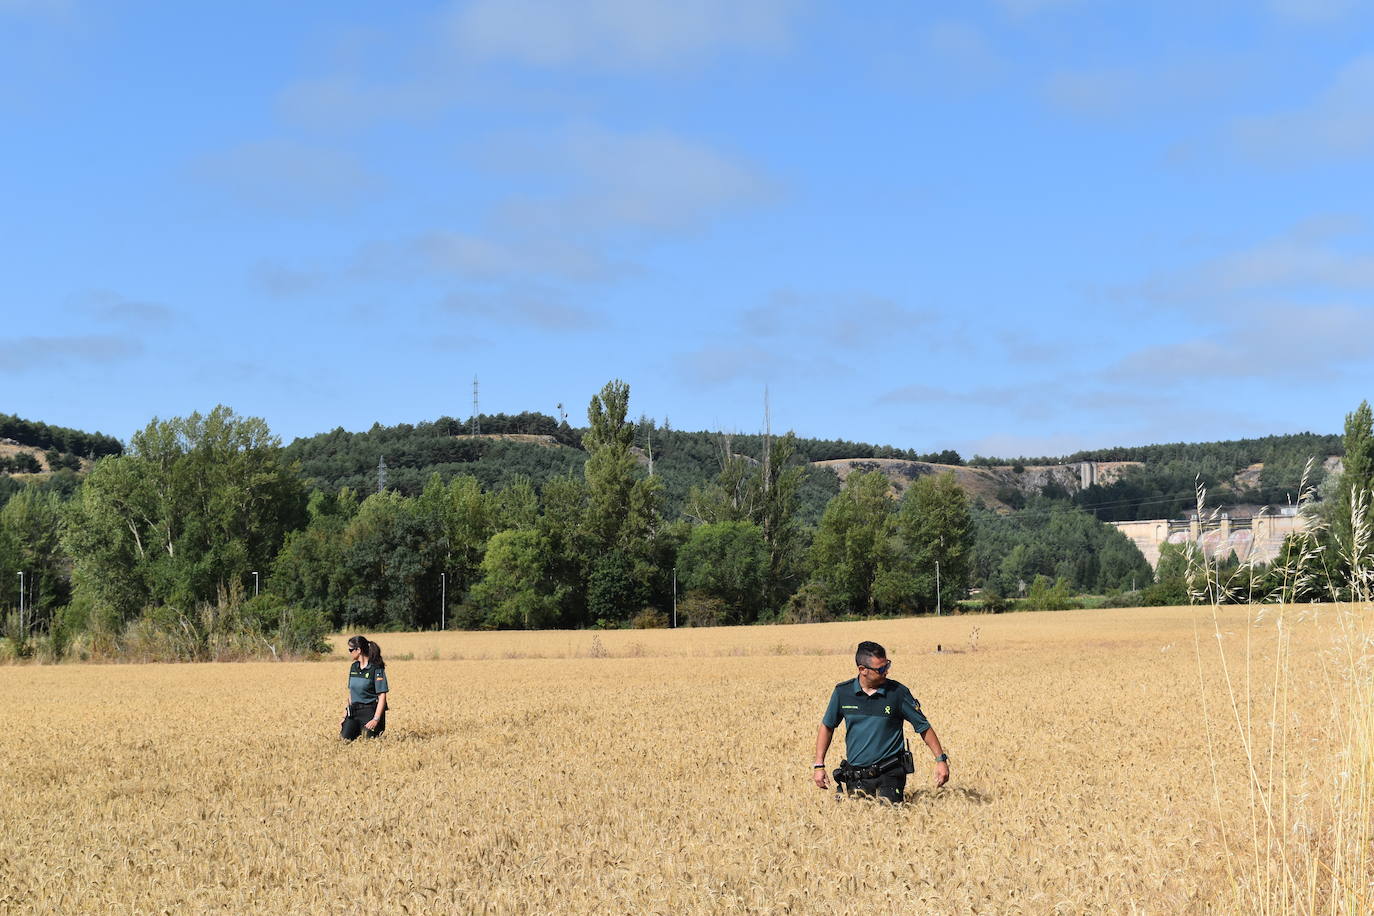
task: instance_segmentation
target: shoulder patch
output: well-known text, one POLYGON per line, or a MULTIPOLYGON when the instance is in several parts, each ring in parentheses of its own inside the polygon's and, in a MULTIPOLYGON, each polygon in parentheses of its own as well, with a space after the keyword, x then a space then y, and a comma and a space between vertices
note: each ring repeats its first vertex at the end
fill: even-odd
POLYGON ((854 679, 851 678, 844 681, 837 683, 835 686, 836 689, 842 688, 852 683, 854 679))

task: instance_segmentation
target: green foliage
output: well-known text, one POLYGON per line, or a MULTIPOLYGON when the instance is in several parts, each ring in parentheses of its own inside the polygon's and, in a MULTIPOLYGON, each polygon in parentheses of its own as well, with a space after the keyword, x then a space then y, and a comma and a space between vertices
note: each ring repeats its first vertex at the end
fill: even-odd
POLYGON ((129 455, 101 459, 67 509, 63 545, 73 560, 73 589, 123 622, 135 619, 146 606, 173 605, 185 612, 242 586, 252 570, 268 569, 287 532, 301 525, 305 510, 304 486, 290 468, 280 463, 279 443, 261 419, 240 417, 221 405, 207 414, 153 422, 133 437, 129 455))
POLYGON ((889 480, 880 472, 852 472, 845 482, 844 489, 827 506, 814 540, 811 553, 812 577, 823 587, 831 612, 871 614, 875 608, 874 590, 878 574, 892 548, 890 541, 894 532, 893 510, 889 480))
POLYGON ((1048 576, 1037 575, 1032 583, 1029 591, 1022 604, 1025 609, 1035 611, 1051 611, 1064 610, 1076 607, 1068 580, 1062 577, 1052 581, 1048 576))
POLYGON ((985 510, 974 513, 976 540, 971 573, 973 582, 993 587, 1003 595, 1022 595, 1037 575, 1067 579, 1072 590, 1102 594, 1112 589, 1129 589, 1152 581, 1153 571, 1134 543, 1119 530, 1066 503, 1035 498, 1024 511, 1001 516, 985 510))
POLYGON ((1335 542, 1345 555, 1349 556, 1355 543, 1354 531, 1361 528, 1367 531, 1374 516, 1374 507, 1367 499, 1363 500, 1363 517, 1356 517, 1352 494, 1368 494, 1374 486, 1374 416, 1367 401, 1362 401, 1355 411, 1347 415, 1345 419, 1343 471, 1337 483, 1333 507, 1331 511, 1331 527, 1335 542))
POLYGON ((769 570, 769 556, 762 530, 750 521, 724 521, 696 526, 678 554, 678 579, 686 589, 720 599, 728 610, 727 615, 730 622, 747 623, 757 620, 763 603, 769 570))
POLYGON ((878 599, 884 610, 905 610, 934 611, 937 606, 937 596, 945 606, 952 606, 965 595, 970 584, 975 544, 975 532, 967 497, 951 473, 920 477, 908 490, 896 518, 896 530, 901 544, 889 560, 878 599))
POLYGON ((483 625, 492 628, 535 628, 551 626, 556 623, 559 609, 559 588, 549 575, 545 562, 549 546, 539 531, 510 529, 495 533, 488 543, 481 566, 482 577, 471 593, 472 604, 484 612, 483 625))
POLYGON ((13 415, 0 413, 0 439, 10 439, 22 445, 87 457, 93 459, 122 453, 124 447, 117 439, 100 433, 88 433, 77 430, 24 419, 13 415))

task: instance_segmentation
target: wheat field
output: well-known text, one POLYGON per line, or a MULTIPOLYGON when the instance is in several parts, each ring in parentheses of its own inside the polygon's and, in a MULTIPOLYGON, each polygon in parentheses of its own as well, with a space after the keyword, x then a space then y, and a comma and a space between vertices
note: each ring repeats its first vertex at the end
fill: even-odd
POLYGON ((1072 612, 703 630, 378 634, 394 690, 387 736, 346 746, 336 736, 347 666, 342 656, 302 663, 15 666, 1 669, 14 687, 6 707, 9 757, 0 786, 0 909, 8 912, 653 913, 1032 913, 1233 911, 1273 874, 1272 840, 1317 845, 1341 776, 1338 641, 1352 614, 1333 607, 1274 609, 1206 607, 1072 612), (861 638, 882 641, 894 663, 890 676, 911 686, 951 755, 952 782, 936 792, 923 745, 904 807, 835 801, 809 782, 816 727, 833 684, 854 674, 852 648, 861 638), (1255 803, 1257 784, 1281 787, 1283 818, 1255 803))

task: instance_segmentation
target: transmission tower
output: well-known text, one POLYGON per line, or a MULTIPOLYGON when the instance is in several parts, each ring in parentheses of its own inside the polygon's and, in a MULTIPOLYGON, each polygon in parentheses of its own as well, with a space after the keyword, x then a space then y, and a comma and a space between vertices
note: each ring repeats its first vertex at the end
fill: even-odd
POLYGON ((472 386, 473 400, 471 425, 470 427, 472 436, 480 435, 479 392, 479 384, 477 375, 474 375, 472 386))
POLYGON ((387 467, 385 463, 384 455, 380 456, 377 471, 377 492, 382 492, 386 489, 387 471, 387 467))

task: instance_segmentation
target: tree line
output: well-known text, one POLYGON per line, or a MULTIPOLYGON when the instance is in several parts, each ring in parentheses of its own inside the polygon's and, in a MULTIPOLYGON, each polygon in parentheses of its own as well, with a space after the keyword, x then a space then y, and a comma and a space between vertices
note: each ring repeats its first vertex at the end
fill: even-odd
MULTIPOLYGON (((921 475, 900 498, 879 471, 854 471, 843 481, 811 466, 796 435, 710 436, 629 417, 629 386, 615 380, 590 399, 587 427, 561 434, 581 446, 555 448, 471 437, 457 420, 349 434, 339 430, 283 447, 261 419, 240 417, 228 408, 147 424, 120 454, 107 455, 82 479, 67 471, 13 492, 0 510, 0 585, 7 644, 61 654, 197 658, 311 651, 331 629, 516 628, 642 625, 744 623, 928 612, 951 607, 978 585, 989 610, 1021 596, 1033 606, 1053 606, 1073 592, 1117 593, 1160 585, 1131 541, 1067 499, 1036 498, 1016 513, 997 514, 970 500, 949 475, 921 475), (562 465, 529 464, 503 475, 469 473, 504 448, 519 446, 519 454, 561 455, 562 465), (487 450, 477 462, 419 464, 431 439, 487 450), (378 463, 370 475, 357 474, 358 450, 375 450, 378 463), (428 471, 422 485, 395 485, 404 470, 428 471), (341 456, 342 478, 327 478, 329 462, 341 456)), ((548 428, 539 415, 522 415, 506 429, 548 428)), ((1349 450, 1347 464, 1369 451, 1349 450)))
POLYGON ((122 453, 123 445, 118 439, 98 432, 90 433, 37 421, 27 420, 14 415, 0 413, 0 439, 9 439, 19 444, 70 455, 93 459, 122 453))

